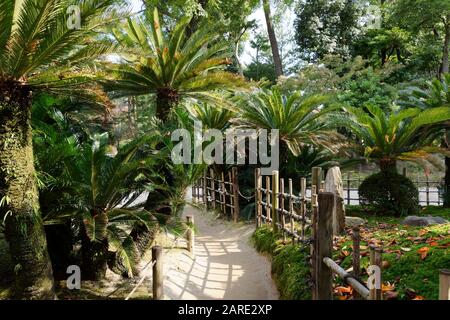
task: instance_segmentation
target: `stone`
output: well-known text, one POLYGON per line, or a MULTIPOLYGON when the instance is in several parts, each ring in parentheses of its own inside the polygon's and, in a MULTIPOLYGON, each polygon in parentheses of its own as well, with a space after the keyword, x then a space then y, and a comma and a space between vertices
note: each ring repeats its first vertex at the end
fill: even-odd
POLYGON ((355 217, 347 216, 345 218, 345 225, 348 227, 354 227, 362 225, 366 223, 367 221, 364 219, 359 217, 355 217))
POLYGON ((450 222, 441 217, 437 216, 408 216, 400 223, 404 225, 417 226, 425 226, 432 225, 449 223, 450 222))
POLYGON ((343 183, 340 168, 337 166, 335 166, 330 168, 327 172, 324 187, 326 192, 333 192, 336 196, 335 210, 333 212, 333 223, 332 221, 333 229, 333 234, 336 235, 340 234, 344 231, 345 223, 345 213, 344 196, 343 183))

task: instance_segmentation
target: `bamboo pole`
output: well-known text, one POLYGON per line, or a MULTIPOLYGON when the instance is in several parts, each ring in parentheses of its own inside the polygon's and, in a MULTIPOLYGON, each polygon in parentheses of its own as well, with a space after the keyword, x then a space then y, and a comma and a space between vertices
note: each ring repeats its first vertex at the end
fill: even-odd
POLYGON ((294 204, 293 197, 293 188, 292 179, 289 179, 288 181, 289 195, 289 217, 290 227, 292 238, 292 243, 294 243, 295 239, 295 232, 293 215, 294 207, 293 209, 294 204))
POLYGON ((212 207, 215 211, 216 205, 216 199, 215 182, 215 176, 214 171, 211 167, 210 171, 211 183, 211 199, 212 207))
POLYGON ((234 201, 233 182, 232 173, 230 170, 228 173, 228 180, 229 184, 228 185, 230 190, 229 194, 230 214, 230 218, 234 219, 235 212, 234 211, 234 201))
POLYGON ((240 216, 239 197, 239 191, 238 172, 238 168, 233 166, 232 171, 232 177, 233 197, 233 209, 234 209, 233 213, 234 213, 233 217, 233 221, 236 222, 238 221, 240 216))
MULTIPOLYGON (((352 230, 352 235, 353 245, 352 256, 353 274, 356 279, 359 279, 360 275, 360 230, 358 226, 354 226, 352 230)), ((359 300, 360 299, 360 295, 359 294, 355 294, 354 296, 355 300, 359 300)))
POLYGON ((271 193, 268 191, 272 190, 271 187, 271 181, 269 176, 266 176, 266 224, 268 224, 270 223, 271 211, 269 204, 271 204, 271 193))
POLYGON ((312 186, 314 186, 317 188, 315 189, 316 191, 320 190, 321 175, 322 169, 319 167, 313 167, 312 170, 312 186))
POLYGON ((255 216, 256 224, 256 228, 259 228, 261 225, 261 220, 262 208, 261 203, 262 199, 262 195, 261 191, 262 183, 261 169, 256 167, 255 172, 255 184, 256 188, 255 197, 255 206, 256 212, 255 216))
POLYGON ((226 200, 226 190, 224 173, 223 171, 221 174, 221 191, 222 189, 221 196, 221 201, 222 213, 225 217, 227 213, 226 200))
POLYGON ((312 299, 317 301, 317 268, 318 270, 317 263, 317 219, 318 211, 317 194, 312 194, 311 199, 312 212, 311 215, 311 239, 312 239, 310 247, 311 263, 310 261, 311 269, 311 274, 313 286, 312 287, 312 299))
POLYGON ((300 181, 300 214, 302 218, 301 225, 301 239, 303 240, 305 239, 305 235, 306 215, 306 178, 301 178, 300 181))
POLYGON ((284 195, 284 178, 280 178, 280 183, 279 202, 279 206, 280 210, 279 213, 281 220, 281 226, 283 238, 283 243, 286 243, 286 238, 285 223, 284 202, 285 202, 284 195))
POLYGON ((272 173, 272 226, 275 233, 279 232, 278 231, 278 217, 279 199, 279 195, 278 197, 279 191, 279 172, 275 169, 272 173))

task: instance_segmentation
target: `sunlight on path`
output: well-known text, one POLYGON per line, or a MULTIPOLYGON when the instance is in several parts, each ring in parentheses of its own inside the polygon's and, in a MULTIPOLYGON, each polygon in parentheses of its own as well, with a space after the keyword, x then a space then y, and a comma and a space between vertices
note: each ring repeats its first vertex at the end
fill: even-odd
POLYGON ((186 250, 171 250, 166 253, 165 288, 165 294, 168 299, 198 299, 202 300, 213 299, 257 299, 261 300, 272 299, 278 299, 278 293, 270 274, 270 261, 257 253, 250 243, 250 239, 254 226, 229 223, 225 221, 214 219, 212 213, 204 213, 197 209, 187 205, 183 215, 193 215, 197 230, 195 249, 195 258, 193 259, 186 250))

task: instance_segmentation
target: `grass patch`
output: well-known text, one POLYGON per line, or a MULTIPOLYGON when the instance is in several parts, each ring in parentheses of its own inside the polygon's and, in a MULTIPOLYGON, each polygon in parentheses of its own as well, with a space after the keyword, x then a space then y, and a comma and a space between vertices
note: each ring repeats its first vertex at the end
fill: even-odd
POLYGON ((255 246, 258 251, 271 255, 272 259, 272 273, 279 291, 281 299, 290 300, 311 300, 310 275, 308 261, 308 253, 309 249, 303 249, 298 245, 294 245, 289 243, 283 244, 278 234, 274 233, 270 228, 264 226, 255 231, 252 237, 255 246))

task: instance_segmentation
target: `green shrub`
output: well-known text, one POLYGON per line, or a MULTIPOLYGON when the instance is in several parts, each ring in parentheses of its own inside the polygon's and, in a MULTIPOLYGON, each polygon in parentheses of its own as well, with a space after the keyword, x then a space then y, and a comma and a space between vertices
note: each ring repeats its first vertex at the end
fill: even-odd
POLYGON ((359 195, 367 204, 371 206, 379 212, 383 214, 392 214, 397 216, 417 213, 419 209, 419 195, 418 190, 411 180, 404 176, 392 171, 382 171, 366 178, 359 187, 359 195))
POLYGON ((272 257, 272 273, 280 294, 280 299, 293 300, 311 300, 311 289, 309 285, 310 275, 308 261, 308 249, 297 245, 288 244, 284 245, 281 241, 279 236, 267 227, 261 227, 254 232, 253 238, 256 249, 261 252, 269 253, 272 257))

